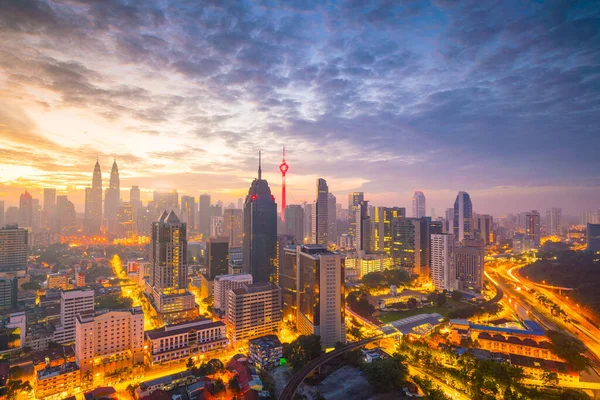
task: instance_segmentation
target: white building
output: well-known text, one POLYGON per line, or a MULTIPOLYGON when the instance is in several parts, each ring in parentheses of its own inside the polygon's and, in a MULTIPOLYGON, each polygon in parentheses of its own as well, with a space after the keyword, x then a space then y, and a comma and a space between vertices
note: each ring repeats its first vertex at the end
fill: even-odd
POLYGON ((436 289, 441 290, 445 289, 450 291, 458 289, 456 274, 454 251, 454 234, 431 234, 431 278, 436 289))
POLYGON ((214 305, 214 309, 225 310, 227 303, 227 294, 229 290, 240 288, 244 285, 253 284, 253 279, 251 274, 229 274, 227 275, 219 275, 215 277, 213 284, 214 305))
POLYGON ((546 211, 546 233, 550 235, 561 235, 561 220, 562 208, 552 208, 546 211))
POLYGON ((423 191, 415 191, 412 199, 413 217, 417 218, 421 218, 426 216, 426 200, 423 191))
POLYGON ((77 317, 76 322, 75 360, 83 373, 89 370, 93 370, 96 365, 106 366, 114 361, 125 361, 130 366, 143 361, 144 335, 144 315, 140 306, 129 310, 109 311, 97 314, 92 313, 82 314, 77 317))
POLYGON ((60 306, 61 312, 60 316, 61 320, 54 333, 54 342, 61 344, 65 344, 73 342, 76 337, 75 333, 76 323, 76 319, 80 314, 94 312, 94 290, 73 290, 71 291, 65 291, 61 292, 60 306))

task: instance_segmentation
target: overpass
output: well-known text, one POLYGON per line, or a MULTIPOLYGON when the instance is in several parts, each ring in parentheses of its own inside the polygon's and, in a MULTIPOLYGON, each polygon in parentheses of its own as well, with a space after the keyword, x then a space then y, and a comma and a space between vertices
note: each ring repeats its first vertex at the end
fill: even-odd
POLYGON ((384 335, 378 335, 376 336, 348 344, 344 347, 324 354, 313 360, 303 367, 296 373, 292 377, 278 398, 278 400, 291 400, 299 386, 309 374, 323 364, 332 360, 338 356, 350 351, 361 347, 372 342, 382 339, 384 335))

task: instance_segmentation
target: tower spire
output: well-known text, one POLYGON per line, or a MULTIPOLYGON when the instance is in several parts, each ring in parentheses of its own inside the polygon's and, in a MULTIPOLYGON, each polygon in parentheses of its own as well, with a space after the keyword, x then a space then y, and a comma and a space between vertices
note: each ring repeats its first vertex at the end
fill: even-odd
POLYGON ((281 213, 281 217, 282 221, 285 221, 286 196, 286 184, 285 177, 289 167, 285 159, 285 146, 283 146, 282 155, 282 162, 279 167, 280 171, 282 174, 282 192, 281 213))
POLYGON ((261 180, 262 171, 261 166, 261 150, 259 150, 259 158, 258 175, 258 180, 261 180))

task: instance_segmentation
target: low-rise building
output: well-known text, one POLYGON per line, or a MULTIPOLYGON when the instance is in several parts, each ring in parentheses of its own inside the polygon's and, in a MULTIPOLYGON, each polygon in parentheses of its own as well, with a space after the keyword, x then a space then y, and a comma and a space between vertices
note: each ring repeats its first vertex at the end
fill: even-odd
POLYGON ((412 335, 410 336, 420 337, 428 335, 436 326, 440 325, 444 318, 438 313, 425 313, 416 315, 388 323, 379 328, 384 335, 394 337, 412 335))
POLYGON ((153 393, 158 390, 163 390, 168 391, 178 386, 189 385, 199 380, 191 371, 185 371, 183 372, 143 382, 140 385, 135 391, 135 395, 136 399, 140 399, 153 393))
POLYGON ((219 321, 214 322, 209 319, 200 318, 196 320, 168 326, 146 332, 146 359, 150 366, 187 358, 195 354, 218 350, 227 347, 228 341, 226 335, 226 327, 224 323, 219 321))
POLYGON ((71 289, 70 280, 70 275, 64 272, 59 272, 57 273, 51 273, 47 275, 47 285, 48 289, 58 289, 67 290, 71 289))
POLYGON ((279 339, 276 335, 268 335, 253 339, 248 341, 248 347, 249 361, 255 365, 258 369, 268 369, 280 365, 280 360, 282 356, 283 347, 279 339))
POLYGON ((570 369, 566 363, 547 360, 519 355, 511 354, 508 358, 511 365, 522 368, 524 373, 527 378, 542 381, 545 373, 548 372, 556 372, 559 382, 563 382, 576 383, 580 381, 580 374, 570 369))
POLYGON ((80 385, 80 370, 76 363, 72 362, 57 366, 50 366, 37 372, 36 376, 35 393, 37 398, 52 399, 63 399, 74 392, 80 385))

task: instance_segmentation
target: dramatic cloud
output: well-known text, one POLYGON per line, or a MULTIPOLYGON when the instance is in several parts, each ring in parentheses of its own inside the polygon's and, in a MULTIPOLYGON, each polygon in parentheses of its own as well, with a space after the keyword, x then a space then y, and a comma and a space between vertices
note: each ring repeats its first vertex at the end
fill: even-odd
POLYGON ((243 196, 256 171, 256 152, 262 148, 265 174, 276 191, 279 187, 278 166, 281 148, 285 143, 291 168, 288 180, 292 202, 314 199, 314 178, 323 176, 342 204, 347 190, 364 190, 375 204, 408 206, 413 190, 424 190, 439 215, 452 203, 457 190, 469 190, 477 211, 501 213, 562 205, 570 213, 599 207, 600 187, 600 133, 600 5, 594 1, 527 3, 515 0, 491 2, 434 0, 430 1, 210 1, 43 0, 0 0, 0 196, 14 205, 19 191, 50 186, 71 192, 79 204, 85 186, 89 185, 96 156, 100 159, 106 179, 114 156, 119 164, 124 188, 137 183, 147 196, 155 189, 175 188, 189 195, 210 192, 227 202, 243 196))

